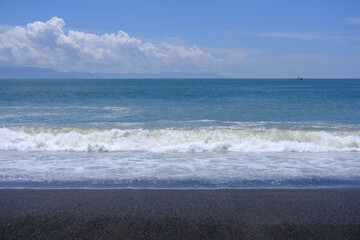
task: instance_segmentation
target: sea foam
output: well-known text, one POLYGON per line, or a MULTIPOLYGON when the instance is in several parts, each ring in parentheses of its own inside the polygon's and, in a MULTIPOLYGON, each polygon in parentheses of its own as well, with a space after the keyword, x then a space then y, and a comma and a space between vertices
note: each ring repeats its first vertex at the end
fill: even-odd
POLYGON ((107 129, 91 128, 87 129, 77 128, 65 128, 17 127, 12 128, 0 128, 0 151, 59 151, 88 152, 99 151, 106 152, 129 151, 154 152, 250 152, 327 152, 360 152, 360 131, 333 130, 299 130, 265 129, 246 129, 211 127, 207 128, 182 128, 150 129, 107 129))

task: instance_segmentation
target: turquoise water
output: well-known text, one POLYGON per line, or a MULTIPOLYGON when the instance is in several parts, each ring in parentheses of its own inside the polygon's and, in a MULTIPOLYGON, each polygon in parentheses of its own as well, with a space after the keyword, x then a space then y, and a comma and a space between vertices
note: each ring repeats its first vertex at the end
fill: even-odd
POLYGON ((301 81, 293 79, 97 79, 46 80, 40 79, 2 79, 0 85, 0 187, 99 187, 122 188, 126 187, 153 188, 202 188, 291 187, 360 187, 360 79, 305 79, 301 81))

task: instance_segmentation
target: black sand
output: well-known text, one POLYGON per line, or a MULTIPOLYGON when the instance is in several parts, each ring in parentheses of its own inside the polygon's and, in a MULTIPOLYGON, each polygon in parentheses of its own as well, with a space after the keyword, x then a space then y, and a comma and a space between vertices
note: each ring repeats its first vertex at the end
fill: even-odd
POLYGON ((360 190, 0 190, 0 239, 360 239, 360 190))

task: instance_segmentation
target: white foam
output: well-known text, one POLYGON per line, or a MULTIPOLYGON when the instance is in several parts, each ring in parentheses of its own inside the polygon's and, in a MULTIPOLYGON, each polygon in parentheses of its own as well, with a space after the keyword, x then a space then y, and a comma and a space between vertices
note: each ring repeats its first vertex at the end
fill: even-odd
POLYGON ((165 152, 275 152, 360 152, 360 131, 354 131, 328 130, 326 131, 306 130, 254 129, 214 128, 158 129, 149 130, 139 129, 92 129, 70 128, 0 128, 0 150, 5 151, 69 151, 82 152, 105 151, 113 152, 120 151, 165 152))
POLYGON ((359 179, 360 167, 360 155, 353 152, 335 153, 234 153, 177 153, 120 152, 106 153, 45 152, 1 152, 0 157, 0 186, 11 186, 6 183, 27 182, 37 182, 50 183, 54 181, 67 183, 78 182, 86 182, 90 184, 103 184, 112 183, 116 184, 123 182, 124 186, 131 186, 132 182, 143 181, 150 182, 156 179, 162 181, 195 181, 187 186, 194 187, 197 183, 202 182, 206 185, 213 183, 220 186, 229 187, 228 182, 234 181, 241 185, 241 181, 255 181, 266 182, 276 186, 283 181, 292 180, 298 181, 309 179, 310 183, 314 180, 354 180, 359 179))

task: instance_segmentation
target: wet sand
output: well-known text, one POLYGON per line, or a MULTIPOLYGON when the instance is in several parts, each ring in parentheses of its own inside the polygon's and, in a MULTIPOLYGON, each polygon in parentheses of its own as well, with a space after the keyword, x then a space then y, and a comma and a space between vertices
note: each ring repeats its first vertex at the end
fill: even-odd
POLYGON ((73 189, 69 190, 10 190, 2 189, 0 193, 0 239, 360 239, 360 190, 345 189, 341 190, 302 190, 282 189, 236 190, 80 190, 73 189))

